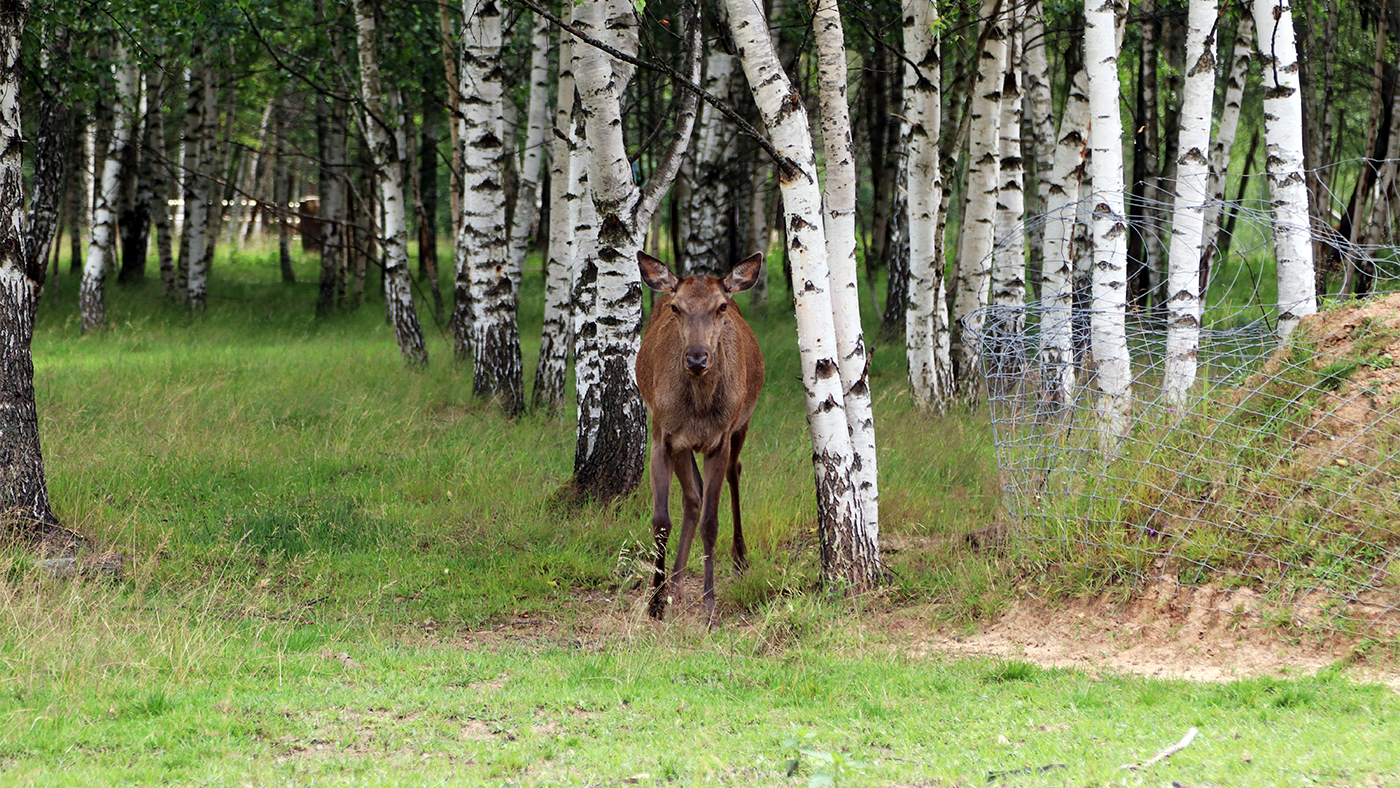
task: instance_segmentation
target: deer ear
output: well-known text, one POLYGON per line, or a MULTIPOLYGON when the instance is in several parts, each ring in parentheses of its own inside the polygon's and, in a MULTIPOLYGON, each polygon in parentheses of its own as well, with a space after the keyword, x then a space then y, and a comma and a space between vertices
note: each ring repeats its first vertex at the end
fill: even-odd
POLYGON ((736 265, 724 282, 725 290, 729 293, 735 293, 745 291, 753 287, 757 280, 763 260, 763 254, 755 253, 736 265))
POLYGON ((674 293, 679 281, 664 263, 639 250, 637 256, 642 279, 650 287, 656 290, 674 293))

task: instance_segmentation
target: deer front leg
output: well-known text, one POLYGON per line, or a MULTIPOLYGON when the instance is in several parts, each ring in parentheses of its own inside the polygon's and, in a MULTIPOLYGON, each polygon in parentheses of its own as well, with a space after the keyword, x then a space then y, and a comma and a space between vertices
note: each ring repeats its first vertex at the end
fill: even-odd
POLYGON ((654 569, 652 581, 652 593, 648 608, 648 614, 655 619, 663 618, 667 602, 667 576, 665 570, 666 550, 672 523, 669 513, 669 498, 671 467, 670 455, 666 448, 664 436, 654 435, 650 466, 653 500, 652 531, 654 543, 654 569))
POLYGON ((685 570, 696 527, 700 517, 703 484, 693 451, 684 450, 671 455, 671 462, 681 487, 683 507, 683 522, 671 578, 676 582, 685 570))
POLYGON ((704 601, 709 624, 712 628, 715 623, 714 557, 718 530, 718 509, 722 483, 726 476, 730 455, 730 444, 726 438, 716 450, 706 456, 704 470, 703 503, 700 525, 704 562, 704 601))

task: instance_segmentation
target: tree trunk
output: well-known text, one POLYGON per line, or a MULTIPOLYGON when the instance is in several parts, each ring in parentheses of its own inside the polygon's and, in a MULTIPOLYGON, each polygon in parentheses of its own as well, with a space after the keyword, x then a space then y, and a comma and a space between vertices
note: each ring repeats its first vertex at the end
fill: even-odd
POLYGON ((1210 153, 1209 202, 1205 211, 1203 233, 1204 246, 1202 255, 1200 292, 1204 296, 1209 279, 1209 270, 1219 243, 1219 226, 1233 146, 1237 133, 1240 116, 1242 95, 1253 50, 1253 19, 1247 10, 1241 13, 1236 28, 1218 128, 1210 153))
POLYGON ((779 166, 792 275, 803 380, 814 457, 823 582, 830 586, 859 590, 875 585, 884 577, 877 546, 864 522, 860 494, 853 480, 854 460, 845 408, 832 307, 832 285, 827 259, 819 186, 807 117, 800 99, 778 61, 761 9, 746 0, 729 0, 731 32, 741 54, 743 67, 771 140, 784 158, 779 166))
POLYGON ((437 248, 438 182, 439 155, 438 146, 438 134, 442 119, 441 107, 435 98, 431 89, 425 87, 422 94, 423 118, 419 148, 418 174, 415 207, 418 216, 419 276, 427 281, 432 295, 434 312, 440 322, 443 316, 443 303, 439 275, 437 248))
MULTIPOLYGON (((126 174, 133 177, 134 185, 130 201, 125 204, 118 222, 121 240, 121 265, 117 280, 120 285, 143 282, 145 278, 154 195, 155 162, 150 154, 153 150, 152 137, 155 130, 154 117, 162 112, 158 80, 145 83, 129 136, 133 141, 139 138, 139 143, 127 147, 124 168, 135 163, 135 172, 126 174)), ((133 76, 140 85, 139 75, 134 72, 133 76)))
MULTIPOLYGON (((733 205, 737 189, 730 187, 736 165, 735 159, 736 147, 732 129, 713 106, 706 104, 699 107, 689 195, 678 200, 685 219, 677 263, 689 274, 705 273, 724 276, 736 261, 731 251, 733 228, 733 205)), ((737 59, 717 42, 706 57, 703 87, 713 95, 723 97, 729 96, 737 59)))
POLYGON ((845 38, 837 0, 811 0, 815 41, 817 49, 821 125, 826 167, 823 194, 826 246, 836 338, 845 409, 854 456, 851 480, 855 487, 868 540, 878 552, 878 487, 875 433, 868 374, 869 358, 861 324, 856 253, 856 192, 858 179, 848 106, 845 38))
POLYGON ((945 266, 940 235, 944 227, 943 174, 940 161, 942 110, 940 38, 936 6, 924 0, 905 0, 903 14, 905 61, 903 72, 905 189, 907 196, 908 271, 908 306, 905 322, 905 338, 910 387, 916 406, 925 411, 943 412, 952 396, 954 385, 944 281, 945 266))
MULTIPOLYGON (((26 240, 22 269, 33 273, 38 287, 34 299, 36 303, 44 285, 49 251, 54 240, 64 182, 66 155, 71 147, 71 131, 65 122, 67 113, 68 84, 52 75, 49 48, 40 48, 40 95, 35 149, 33 190, 26 221, 29 232, 20 236, 26 240)), ((66 60, 72 45, 67 28, 61 28, 51 36, 46 28, 40 36, 57 56, 66 60)))
POLYGON ((1254 0, 1254 16, 1263 76, 1266 162, 1273 213, 1274 248, 1277 266, 1280 341, 1286 341, 1300 319, 1317 311, 1311 229, 1308 212, 1309 198, 1304 172, 1301 95, 1291 9, 1286 0, 1254 0))
POLYGON ((1189 7, 1185 82, 1180 125, 1175 193, 1168 266, 1166 351, 1163 388, 1169 402, 1176 406, 1183 403, 1196 378, 1202 311, 1199 270, 1203 243, 1204 212, 1209 196, 1209 163, 1206 157, 1209 148, 1215 75, 1215 0, 1191 0, 1189 7))
POLYGON ((185 302, 193 309, 202 308, 204 288, 202 266, 208 242, 207 236, 210 183, 200 168, 207 136, 213 132, 207 127, 205 106, 207 99, 205 84, 209 74, 199 49, 193 55, 187 83, 188 97, 182 141, 183 189, 184 210, 177 282, 177 286, 185 302), (196 276, 201 278, 198 287, 201 300, 196 304, 194 297, 196 276))
POLYGON ((1106 453, 1116 448, 1118 440, 1126 433, 1131 406, 1131 375, 1126 334, 1126 305, 1127 227, 1123 201, 1124 183, 1118 52, 1115 14, 1121 11, 1120 3, 1085 0, 1085 60, 1089 83, 1090 139, 1093 190, 1091 194, 1093 244, 1091 349, 1095 366, 1094 383, 1099 394, 1098 409, 1101 444, 1106 453))
POLYGON ((1021 24, 1014 7, 1008 15, 1007 59, 1000 99, 998 182, 994 223, 995 245, 990 288, 990 303, 1007 310, 998 317, 1004 321, 1010 318, 1011 324, 1003 323, 997 330, 1006 335, 1019 335, 1024 321, 1022 312, 1025 302, 1025 230, 1021 223, 1025 208, 1023 183, 1025 175, 1021 136, 1022 121, 1021 62, 1021 24))
MULTIPOLYGON (((532 34, 532 54, 530 74, 530 90, 526 115, 527 126, 525 144, 520 164, 517 194, 511 220, 508 256, 511 275, 517 284, 522 281, 524 262, 538 217, 537 206, 548 98, 549 23, 543 16, 536 15, 532 34)), ((518 290, 515 295, 518 302, 518 290)))
POLYGON ((502 43, 501 13, 495 2, 463 0, 464 17, 461 74, 463 162, 462 228, 456 253, 457 299, 453 322, 457 332, 455 350, 459 361, 470 354, 473 360, 474 395, 497 400, 508 415, 517 415, 523 408, 522 362, 516 311, 520 281, 510 259, 505 224, 505 136, 500 52, 502 43), (462 299, 462 279, 467 283, 466 299, 462 299))
POLYGON ((975 337, 981 332, 982 317, 978 310, 987 305, 994 243, 994 220, 998 185, 1000 98, 1006 59, 1006 40, 999 0, 983 0, 980 12, 986 28, 983 55, 978 65, 970 113, 967 189, 959 243, 952 351, 955 377, 959 384, 975 388, 980 358, 975 337))
POLYGON ((1158 40, 1161 36, 1163 26, 1159 20, 1156 0, 1141 0, 1138 9, 1143 18, 1138 63, 1135 129, 1133 136, 1133 156, 1131 198, 1126 206, 1129 213, 1128 232, 1128 301, 1136 308, 1146 308, 1151 292, 1151 280, 1157 264, 1160 227, 1158 205, 1164 198, 1159 176, 1162 169, 1159 155, 1161 150, 1158 91, 1158 40))
MULTIPOLYGON (((697 96, 686 90, 667 152, 641 192, 635 185, 622 134, 621 99, 633 67, 578 44, 573 49, 574 68, 589 150, 588 185, 597 219, 597 253, 585 263, 585 277, 592 268, 596 290, 595 314, 597 383, 588 390, 589 403, 581 400, 574 469, 577 488, 596 498, 607 501, 634 491, 640 482, 645 458, 645 411, 633 377, 634 361, 639 347, 642 305, 640 273, 636 257, 657 206, 674 179, 694 128, 697 96)), ((609 2, 575 8, 578 27, 603 34, 605 17, 611 45, 623 52, 635 52, 638 43, 631 3, 609 2)), ((687 2, 680 13, 687 55, 685 72, 693 83, 700 79, 700 20, 694 5, 687 2)), ((580 352, 577 365, 581 367, 586 357, 580 352)))
MULTIPOLYGON (((1046 213, 1051 186, 1056 144, 1053 105, 1048 57, 1046 52, 1045 9, 1042 0, 1030 0, 1026 6, 1023 39, 1024 110, 1028 113, 1036 189, 1034 196, 1034 207, 1027 212, 1028 217, 1046 213)), ((1045 223, 1037 220, 1027 228, 1029 250, 1028 271, 1036 297, 1043 297, 1041 292, 1045 223)))
POLYGON ((1044 367, 1043 397, 1045 411, 1057 416, 1072 402, 1075 385, 1073 313, 1075 304, 1073 239, 1077 222, 1088 130, 1088 105, 1087 76, 1081 62, 1072 73, 1056 142, 1044 207, 1046 218, 1043 240, 1041 295, 1042 311, 1041 318, 1044 367))
POLYGON ((152 220, 155 234, 159 269, 164 297, 168 299, 175 296, 175 264, 172 247, 172 232, 171 211, 169 203, 174 181, 171 163, 178 158, 178 147, 172 147, 167 139, 163 110, 167 96, 168 85, 164 69, 152 68, 148 75, 148 89, 154 98, 155 108, 150 114, 151 132, 151 148, 144 153, 153 161, 152 181, 153 209, 152 220))
POLYGON ((411 366, 426 365, 428 356, 411 295, 400 152, 388 123, 393 116, 386 111, 380 82, 379 61, 376 49, 376 5, 374 0, 356 0, 355 6, 358 36, 359 63, 362 86, 362 127, 369 146, 384 212, 384 222, 381 230, 384 244, 385 298, 392 325, 405 363, 411 366))
POLYGON ((570 205, 577 206, 579 195, 569 176, 575 140, 573 136, 574 80, 571 66, 573 41, 569 34, 561 32, 559 38, 559 71, 557 77, 557 100, 552 132, 549 136, 550 156, 549 214, 550 218, 545 270, 545 306, 540 348, 532 393, 532 405, 554 415, 564 406, 568 359, 573 338, 571 299, 571 287, 574 269, 574 226, 577 215, 570 221, 570 205))
POLYGON ((85 333, 105 327, 104 285, 106 275, 115 262, 115 209, 120 183, 122 161, 130 138, 135 90, 136 69, 128 60, 125 48, 119 45, 115 57, 116 91, 112 130, 99 188, 95 190, 94 219, 80 291, 80 328, 85 333))
POLYGON ((272 172, 273 200, 277 207, 278 221, 278 253, 281 278, 284 283, 296 282, 291 256, 290 243, 291 229, 290 225, 292 196, 291 189, 293 175, 285 164, 291 151, 285 150, 287 105, 286 92, 280 90, 272 105, 272 125, 275 142, 272 172))
POLYGON ((0 15, 0 129, 0 213, 5 217, 0 230, 0 461, 0 539, 20 535, 37 538, 49 535, 59 527, 49 500, 40 445, 30 346, 33 334, 35 306, 44 277, 42 266, 30 266, 27 248, 23 181, 20 90, 22 35, 30 4, 25 0, 15 0, 0 15))

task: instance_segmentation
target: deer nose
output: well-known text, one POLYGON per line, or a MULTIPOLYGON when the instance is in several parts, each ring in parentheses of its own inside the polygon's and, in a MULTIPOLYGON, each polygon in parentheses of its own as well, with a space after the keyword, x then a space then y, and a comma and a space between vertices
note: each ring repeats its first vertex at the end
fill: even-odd
POLYGON ((700 349, 687 349, 685 356, 685 366, 690 373, 697 375, 703 373, 707 370, 710 358, 708 351, 700 349))

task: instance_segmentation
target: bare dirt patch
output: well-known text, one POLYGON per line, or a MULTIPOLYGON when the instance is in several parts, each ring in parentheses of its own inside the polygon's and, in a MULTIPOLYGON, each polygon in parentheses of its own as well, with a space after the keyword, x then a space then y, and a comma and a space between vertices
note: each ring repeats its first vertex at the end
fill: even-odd
POLYGON ((1362 681, 1383 683, 1400 692, 1400 674, 1394 666, 1367 661, 1358 647, 1364 642, 1338 634, 1303 636, 1266 625, 1254 612, 1258 598, 1247 589, 1229 591, 1213 587, 1185 587, 1166 581, 1137 597, 1124 601, 1121 592, 1052 604, 1028 598, 972 633, 927 627, 931 610, 908 607, 882 616, 874 624, 914 654, 961 654, 1022 660, 1049 667, 1066 667, 1091 671, 1105 670, 1153 677, 1202 681, 1230 681, 1252 677, 1299 678, 1344 661, 1350 666, 1346 674, 1362 681))

